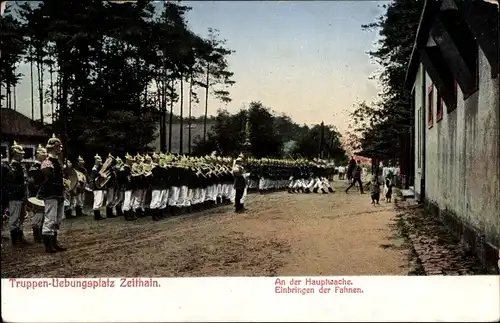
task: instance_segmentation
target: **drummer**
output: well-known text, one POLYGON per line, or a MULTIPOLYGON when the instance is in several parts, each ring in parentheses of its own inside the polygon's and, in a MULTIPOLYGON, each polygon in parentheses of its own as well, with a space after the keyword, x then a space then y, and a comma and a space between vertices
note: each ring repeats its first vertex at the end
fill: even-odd
MULTIPOLYGON (((43 184, 44 176, 41 170, 41 165, 43 161, 47 158, 47 151, 43 146, 39 145, 36 151, 36 157, 35 161, 29 170, 28 174, 29 178, 29 198, 36 197, 41 184, 43 184)), ((43 207, 39 206, 31 205, 31 209, 30 213, 32 220, 32 227, 34 240, 37 244, 42 242, 42 228, 44 216, 44 211, 43 207)))

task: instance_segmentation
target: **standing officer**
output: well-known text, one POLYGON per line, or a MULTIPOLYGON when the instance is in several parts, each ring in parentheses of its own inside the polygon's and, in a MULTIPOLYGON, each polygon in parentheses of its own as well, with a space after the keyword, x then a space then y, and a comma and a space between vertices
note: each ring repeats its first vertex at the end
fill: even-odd
POLYGON ((44 175, 44 181, 41 186, 38 194, 38 198, 44 200, 44 220, 42 230, 42 237, 46 252, 51 253, 59 251, 63 251, 67 250, 58 244, 58 233, 64 214, 64 190, 65 192, 64 181, 63 168, 60 161, 60 155, 63 147, 61 141, 53 135, 48 141, 46 148, 48 156, 42 163, 41 168, 44 175))
POLYGON ((13 247, 18 244, 27 244, 27 242, 24 238, 22 227, 26 214, 27 186, 27 171, 21 163, 24 156, 24 149, 14 141, 11 151, 12 159, 10 165, 11 169, 7 177, 7 183, 8 205, 10 217, 9 216, 10 230, 13 247))

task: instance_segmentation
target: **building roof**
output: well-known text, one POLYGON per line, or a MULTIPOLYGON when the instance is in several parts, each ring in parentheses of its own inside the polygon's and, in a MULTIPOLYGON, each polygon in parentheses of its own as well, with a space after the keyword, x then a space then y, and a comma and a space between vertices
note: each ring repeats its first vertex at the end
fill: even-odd
POLYGON ((22 136, 39 137, 48 137, 48 134, 45 133, 37 122, 30 119, 30 118, 15 110, 6 108, 1 108, 0 112, 1 124, 1 130, 2 135, 22 136))
POLYGON ((410 61, 407 70, 405 80, 405 87, 410 88, 412 87, 418 70, 420 60, 419 49, 424 44, 427 42, 428 36, 431 26, 433 15, 436 9, 441 4, 441 0, 425 0, 419 24, 416 37, 412 51, 410 61))

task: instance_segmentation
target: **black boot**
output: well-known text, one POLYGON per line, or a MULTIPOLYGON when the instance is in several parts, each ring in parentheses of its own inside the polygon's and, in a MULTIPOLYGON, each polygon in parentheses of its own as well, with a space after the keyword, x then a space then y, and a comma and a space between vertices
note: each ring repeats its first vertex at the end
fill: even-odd
POLYGON ((52 244, 53 248, 57 251, 66 251, 66 248, 64 248, 59 245, 58 246, 57 236, 57 232, 55 232, 53 237, 52 238, 52 244))
POLYGON ((42 242, 41 231, 39 228, 33 227, 35 228, 32 228, 34 240, 35 243, 40 243, 42 242))
POLYGON ((102 220, 106 218, 103 218, 100 214, 100 210, 94 210, 94 220, 102 220))
POLYGON ((55 253, 58 252, 54 249, 53 244, 53 237, 49 235, 43 235, 42 237, 43 243, 45 247, 45 251, 48 253, 55 253))
POLYGON ((333 193, 334 192, 332 187, 328 187, 328 191, 331 193, 333 193))
POLYGON ((323 194, 328 194, 328 192, 323 188, 321 189, 323 194))
POLYGON ((137 220, 137 216, 135 212, 131 210, 127 211, 128 213, 128 221, 133 221, 137 220))
POLYGON ((65 217, 67 219, 71 218, 72 216, 72 209, 70 208, 64 211, 65 217))
POLYGON ((152 218, 153 221, 157 221, 161 219, 159 219, 159 215, 158 213, 159 209, 151 209, 150 211, 152 218))
POLYGON ((319 192, 318 191, 318 188, 314 188, 313 191, 315 193, 319 192))
POLYGON ((113 209, 109 207, 107 207, 106 210, 106 218, 112 218, 116 217, 113 213, 113 209))
POLYGON ((83 216, 83 211, 82 207, 78 206, 76 207, 75 208, 75 212, 77 217, 79 217, 83 216))
POLYGON ((19 244, 26 245, 31 245, 31 243, 26 240, 24 236, 23 231, 20 229, 16 230, 18 231, 17 235, 18 241, 19 244))
POLYGON ((121 217, 123 216, 123 212, 120 206, 119 208, 117 205, 116 210, 116 215, 117 217, 121 217))
POLYGON ((19 241, 18 234, 18 230, 16 229, 10 231, 11 239, 12 246, 17 246, 19 241))

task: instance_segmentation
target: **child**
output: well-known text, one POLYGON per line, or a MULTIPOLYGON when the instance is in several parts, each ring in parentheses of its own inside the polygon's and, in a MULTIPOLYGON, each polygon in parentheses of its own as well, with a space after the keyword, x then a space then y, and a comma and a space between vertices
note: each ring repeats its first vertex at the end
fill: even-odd
POLYGON ((371 183, 372 183, 371 190, 371 194, 372 204, 379 204, 380 196, 380 186, 381 186, 383 182, 380 177, 379 174, 379 170, 377 169, 374 174, 371 183))
POLYGON ((392 186, 393 186, 392 182, 388 177, 385 182, 386 189, 385 199, 387 203, 390 203, 392 198, 392 186))

